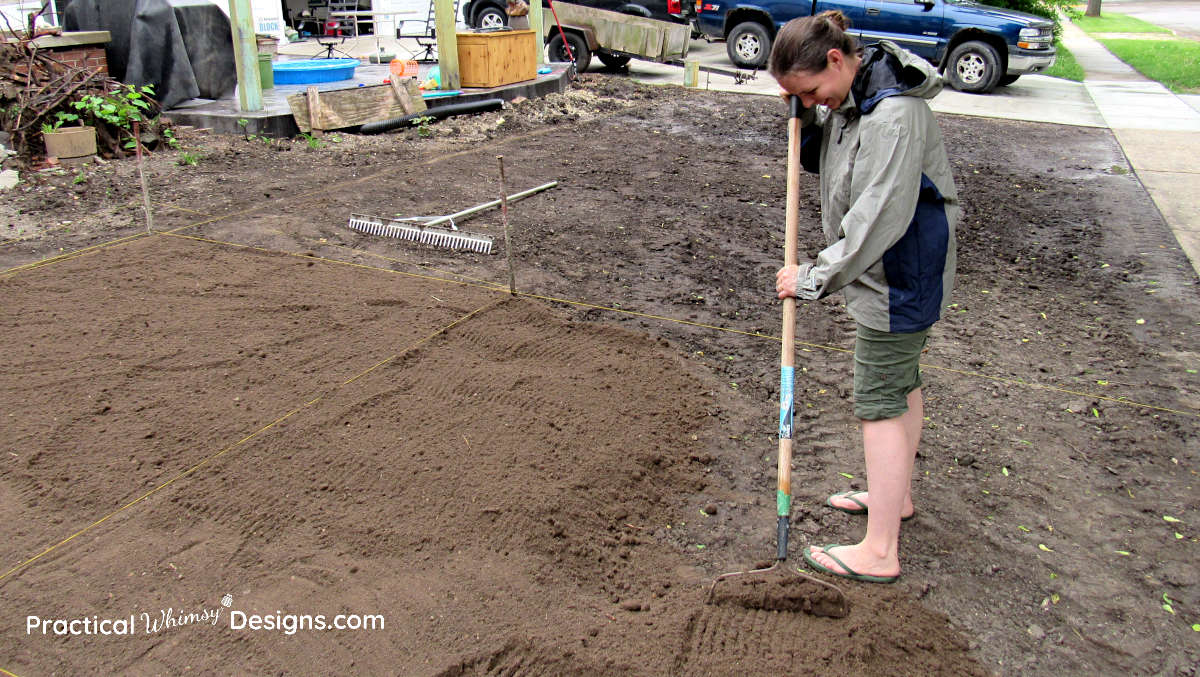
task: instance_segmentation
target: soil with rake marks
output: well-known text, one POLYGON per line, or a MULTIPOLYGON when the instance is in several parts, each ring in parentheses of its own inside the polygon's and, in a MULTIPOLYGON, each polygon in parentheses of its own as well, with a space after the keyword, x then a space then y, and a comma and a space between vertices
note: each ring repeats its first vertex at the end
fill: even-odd
MULTIPOLYGON (((960 281, 924 357, 927 426, 913 484, 918 515, 901 530, 902 581, 894 586, 841 583, 853 606, 844 620, 703 603, 713 575, 758 564, 773 555, 779 308, 770 291, 781 254, 785 132, 779 100, 641 86, 595 73, 570 91, 493 113, 378 137, 327 135, 324 147, 183 133, 195 167, 166 152, 148 162, 156 234, 144 234, 136 169, 125 161, 25 182, 1 208, 0 295, 4 300, 0 417, 0 667, 19 675, 62 673, 311 672, 424 675, 1063 674, 1197 674, 1200 664, 1200 491, 1196 491, 1200 394, 1195 275, 1106 130, 940 116, 965 208, 960 231, 960 281), (487 212, 460 225, 496 236, 498 255, 455 253, 346 229, 350 212, 389 216, 443 215, 496 198, 496 155, 504 155, 510 193, 557 179, 559 187, 509 207, 518 298, 507 295, 501 215, 487 212), (54 634, 56 620, 127 620, 133 635, 54 634), (301 616, 382 615, 384 628, 310 630, 301 616)), ((792 549, 858 538, 863 519, 821 507, 828 492, 866 487, 849 394, 852 326, 837 298, 800 307, 792 549)), ((803 179, 802 256, 821 249, 815 176, 803 179)))

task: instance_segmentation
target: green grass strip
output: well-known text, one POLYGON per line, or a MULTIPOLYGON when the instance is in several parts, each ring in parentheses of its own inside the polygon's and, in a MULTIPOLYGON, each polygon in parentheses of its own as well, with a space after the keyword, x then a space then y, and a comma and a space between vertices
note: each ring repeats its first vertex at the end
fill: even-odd
POLYGON ((1056 44, 1056 60, 1054 65, 1042 73, 1045 75, 1081 82, 1082 82, 1085 74, 1083 69, 1078 63, 1073 54, 1060 42, 1056 44))
POLYGON ((1071 21, 1087 33, 1171 33, 1171 31, 1148 22, 1129 16, 1112 13, 1104 13, 1099 17, 1091 17, 1083 16, 1071 21))
POLYGON ((1200 42, 1185 40, 1101 39, 1101 43, 1117 57, 1150 79, 1160 82, 1174 92, 1188 94, 1200 93, 1200 42))

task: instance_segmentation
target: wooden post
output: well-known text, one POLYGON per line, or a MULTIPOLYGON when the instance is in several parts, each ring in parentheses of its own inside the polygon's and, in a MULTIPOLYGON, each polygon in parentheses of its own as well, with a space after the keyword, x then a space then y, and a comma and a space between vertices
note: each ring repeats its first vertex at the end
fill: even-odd
POLYGON ((230 0, 229 8, 238 85, 238 91, 240 110, 250 112, 263 111, 262 90, 257 55, 257 43, 254 30, 251 8, 251 0, 230 0))
POLYGON ((136 150, 137 167, 144 203, 146 226, 147 233, 153 232, 153 219, 147 181, 144 172, 142 146, 140 138, 140 126, 139 121, 133 120, 133 133, 136 150))
POLYGON ((541 65, 546 63, 544 44, 544 36, 543 9, 541 0, 531 0, 529 3, 529 22, 530 26, 535 32, 535 47, 536 51, 535 58, 535 63, 541 65))
POLYGON ((454 0, 433 0, 435 9, 436 38, 441 83, 440 90, 459 90, 461 82, 458 55, 456 31, 457 19, 454 0))
POLYGON ((310 134, 315 137, 319 137, 323 136, 323 127, 321 121, 321 114, 319 92, 318 88, 314 85, 309 85, 306 89, 310 127, 310 134))
POLYGON ((510 295, 515 295, 515 281, 510 230, 507 215, 507 203, 508 201, 503 159, 503 155, 498 155, 501 190, 501 210, 508 270, 508 279, 510 295))

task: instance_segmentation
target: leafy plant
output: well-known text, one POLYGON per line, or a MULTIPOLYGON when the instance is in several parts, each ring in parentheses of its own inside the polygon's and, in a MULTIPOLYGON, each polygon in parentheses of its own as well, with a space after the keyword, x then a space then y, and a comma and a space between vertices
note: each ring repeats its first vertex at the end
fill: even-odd
POLYGON ((319 138, 309 133, 301 133, 300 135, 305 141, 309 150, 316 150, 324 147, 325 143, 319 138))
POLYGON ((247 130, 249 124, 249 120, 245 118, 241 118, 236 121, 237 125, 241 128, 245 140, 249 141, 250 139, 247 130))
POLYGON ((1059 37, 1061 33, 1061 27, 1059 21, 1060 12, 1071 17, 1080 16, 1081 12, 1076 8, 1077 0, 984 0, 984 4, 999 7, 1011 9, 1029 13, 1054 21, 1054 31, 1055 37, 1059 37))
POLYGON ((72 122, 77 121, 81 118, 77 114, 64 111, 59 111, 55 113, 55 120, 49 123, 42 123, 41 128, 42 134, 52 133, 56 131, 66 122, 72 122))
POLYGON ((198 153, 188 152, 186 151, 181 153, 177 162, 179 166, 196 166, 201 158, 202 156, 198 153))
POLYGON ((161 131, 161 135, 166 145, 173 150, 179 148, 180 143, 173 130, 165 127, 161 131))
POLYGON ((97 120, 105 122, 121 130, 132 133, 132 122, 146 120, 144 113, 152 107, 149 98, 153 93, 153 87, 149 85, 139 87, 123 84, 116 89, 103 95, 88 95, 72 103, 73 107, 97 120))
POLYGON ((75 175, 73 180, 73 184, 76 185, 82 184, 87 182, 88 178, 86 174, 82 170, 75 175))
POLYGON ((427 115, 425 116, 420 116, 411 120, 411 123, 418 128, 418 133, 421 138, 428 138, 433 134, 429 125, 437 119, 432 116, 427 115))

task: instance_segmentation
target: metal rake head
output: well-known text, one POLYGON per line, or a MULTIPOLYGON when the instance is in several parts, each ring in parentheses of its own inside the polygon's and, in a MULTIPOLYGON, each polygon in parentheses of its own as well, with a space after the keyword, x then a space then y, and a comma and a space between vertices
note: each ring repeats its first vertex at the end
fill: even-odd
POLYGON ((352 214, 347 225, 351 228, 364 233, 398 238, 450 249, 462 249, 490 255, 493 245, 493 238, 487 235, 436 226, 425 225, 421 219, 406 220, 388 219, 356 214, 352 214))

